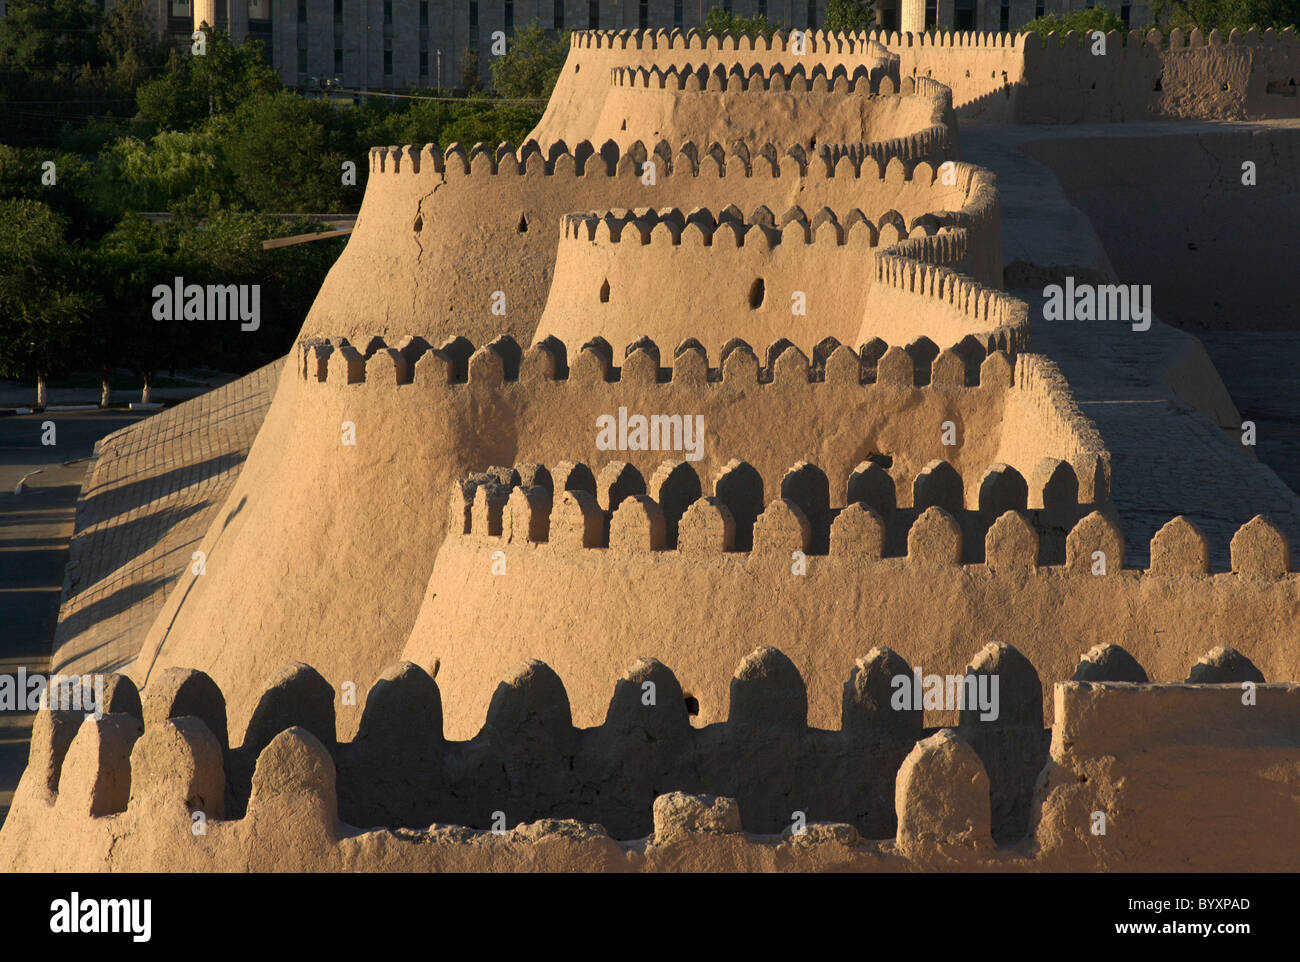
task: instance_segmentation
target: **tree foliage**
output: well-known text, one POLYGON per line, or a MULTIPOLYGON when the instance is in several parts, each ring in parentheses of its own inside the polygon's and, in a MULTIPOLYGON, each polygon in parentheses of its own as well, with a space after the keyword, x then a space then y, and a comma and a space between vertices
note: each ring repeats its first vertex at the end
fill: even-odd
POLYGON ((502 97, 512 99, 548 99, 563 68, 569 46, 569 33, 551 39, 538 22, 534 21, 526 26, 518 28, 504 55, 493 58, 490 68, 494 90, 502 97))
POLYGON ((869 0, 828 0, 823 24, 826 31, 849 32, 858 32, 867 31, 874 28, 875 20, 874 3, 869 0))
POLYGON ((1054 31, 1060 38, 1070 31, 1074 31, 1082 37, 1096 30, 1107 32, 1113 30, 1125 32, 1129 29, 1119 16, 1104 6, 1097 6, 1079 10, 1072 11, 1062 16, 1051 14, 1034 19, 1021 28, 1020 32, 1034 31, 1042 37, 1054 31))
POLYGON ((84 291, 76 251, 65 241, 63 220, 46 205, 27 199, 0 200, 0 333, 0 375, 11 377, 36 377, 41 384, 48 375, 71 365, 79 356, 78 335, 92 300, 84 291))
POLYGON ((713 6, 706 15, 705 27, 709 32, 720 33, 729 32, 737 36, 742 35, 771 37, 779 27, 765 16, 761 14, 748 18, 736 15, 719 6, 713 6))

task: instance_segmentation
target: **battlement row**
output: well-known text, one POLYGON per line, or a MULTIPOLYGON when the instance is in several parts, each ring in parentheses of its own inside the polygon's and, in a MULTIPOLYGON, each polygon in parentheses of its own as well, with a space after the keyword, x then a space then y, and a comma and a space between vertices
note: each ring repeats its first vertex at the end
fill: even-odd
MULTIPOLYGON (((607 245, 634 239, 642 246, 657 244, 732 248, 753 247, 769 251, 777 246, 793 244, 871 248, 896 245, 915 231, 927 235, 940 232, 937 216, 929 213, 917 216, 910 227, 898 210, 888 209, 873 222, 858 208, 852 208, 842 218, 825 205, 811 214, 796 204, 778 216, 761 204, 747 218, 734 204, 715 214, 704 206, 685 212, 678 208, 628 210, 602 213, 567 213, 562 220, 563 239, 607 245)), ((935 247, 946 250, 957 244, 969 248, 965 237, 935 247)), ((912 248, 898 252, 905 256, 912 248)), ((915 248, 920 253, 928 248, 915 248)))
POLYGON ((890 55, 876 40, 873 33, 840 33, 817 30, 791 32, 778 30, 769 37, 725 32, 720 34, 691 28, 687 30, 671 29, 580 30, 571 34, 571 46, 581 49, 618 50, 790 51, 814 54, 870 54, 881 58, 890 55))
MULTIPOLYGON (((619 526, 649 524, 646 544, 653 550, 674 549, 707 551, 796 550, 823 554, 836 545, 840 551, 890 556, 907 554, 912 524, 930 507, 938 507, 957 520, 964 536, 983 535, 1006 511, 1023 514, 1038 535, 1065 531, 1098 505, 1079 503, 1079 478, 1070 462, 1041 457, 1027 479, 1014 467, 1001 463, 990 466, 967 484, 954 466, 941 459, 932 460, 911 480, 910 506, 901 507, 895 478, 881 459, 861 461, 833 488, 825 470, 802 460, 768 483, 747 461, 733 459, 720 468, 707 490, 691 462, 670 456, 647 479, 634 465, 618 459, 607 463, 597 474, 581 461, 562 461, 553 470, 534 462, 495 467, 453 482, 448 534, 547 543, 553 520, 564 525, 558 533, 566 547, 628 547, 618 536, 619 526), (629 498, 637 498, 628 519, 619 520, 619 511, 629 498), (764 490, 778 490, 779 498, 766 503, 764 490), (785 545, 792 530, 798 543, 785 545)), ((627 434, 642 433, 641 451, 682 451, 682 436, 692 430, 681 416, 655 415, 609 427, 627 434)), ((1107 487, 1104 462, 1092 462, 1094 497, 1105 502, 1107 487)))
MULTIPOLYGON (((1032 31, 1016 33, 1004 32, 937 31, 921 33, 880 31, 855 34, 830 33, 818 30, 803 32, 795 48, 812 55, 861 53, 883 56, 891 49, 916 46, 1008 48, 1025 47, 1054 40, 1067 45, 1075 31, 1060 35, 1053 31, 1044 36, 1032 31)), ((792 51, 789 34, 779 31, 770 38, 716 34, 697 31, 625 30, 621 31, 575 31, 571 39, 572 46, 581 49, 621 50, 766 51, 792 51)), ((1218 28, 1210 31, 1173 29, 1167 39, 1159 30, 1119 32, 1109 32, 1134 44, 1173 49, 1230 44, 1273 44, 1292 46, 1297 44, 1296 28, 1288 27, 1283 29, 1247 30, 1232 29, 1226 36, 1218 28)))
MULTIPOLYGON (((556 464, 553 487, 537 482, 546 469, 535 464, 516 467, 517 484, 502 483, 503 474, 474 477, 453 483, 448 536, 548 545, 564 550, 606 547, 618 553, 676 551, 680 556, 753 552, 788 559, 792 552, 827 554, 857 562, 903 555, 910 561, 942 565, 983 564, 990 568, 1057 571, 1088 577, 1116 575, 1123 569, 1124 536, 1110 511, 1094 510, 1079 519, 1078 480, 1070 464, 1045 457, 1031 475, 1036 508, 1028 508, 1030 487, 1020 473, 1006 464, 992 465, 980 478, 976 511, 966 511, 965 485, 959 473, 944 460, 931 461, 913 481, 912 507, 896 509, 894 483, 886 469, 873 462, 861 462, 844 485, 846 508, 831 509, 827 476, 814 465, 799 462, 781 480, 780 496, 764 504, 762 478, 746 463, 732 460, 719 475, 712 495, 703 495, 700 480, 688 463, 674 458, 662 463, 648 482, 629 463, 612 461, 597 476, 578 461, 556 464), (1059 555, 1049 544, 1067 527, 1059 555), (982 542, 974 552, 966 539, 983 533, 982 542)), ((1230 544, 1231 574, 1248 578, 1293 579, 1289 542, 1269 519, 1258 515, 1238 529, 1230 544)), ((1149 576, 1204 577, 1210 573, 1208 539, 1192 521, 1180 515, 1164 525, 1151 540, 1149 576)), ((1097 491, 1105 497, 1104 464, 1097 461, 1097 491)))
POLYGON ((843 65, 827 66, 819 63, 808 69, 797 63, 791 67, 776 63, 766 68, 759 64, 752 64, 747 71, 739 62, 726 69, 721 63, 710 67, 707 62, 696 66, 688 64, 659 67, 620 66, 611 68, 611 85, 617 87, 684 92, 779 92, 874 96, 889 96, 899 93, 900 84, 881 67, 858 66, 851 71, 843 65))
MULTIPOLYGON (((1010 338, 1006 349, 1016 354, 1027 346, 1029 330, 1027 304, 1004 292, 980 284, 972 278, 942 264, 920 263, 895 249, 886 249, 875 252, 876 282, 902 292, 925 296, 932 300, 951 305, 953 309, 979 325, 994 329, 1010 338)), ((940 257, 945 252, 943 246, 917 247, 921 253, 940 257)))
POLYGON ((686 387, 770 385, 777 388, 816 384, 897 390, 928 387, 934 390, 969 388, 1000 392, 1013 386, 1015 362, 1006 353, 1019 345, 1014 331, 1003 329, 985 342, 971 335, 943 351, 928 337, 919 337, 904 348, 873 338, 856 351, 830 336, 816 345, 811 358, 787 339, 776 340, 766 350, 764 363, 748 343, 736 337, 725 344, 714 368, 706 351, 693 337, 680 343, 668 361, 653 340, 644 337, 626 346, 621 364, 616 365, 613 348, 600 336, 584 344, 571 360, 563 342, 550 337, 524 350, 507 334, 477 348, 465 337, 449 338, 436 348, 420 336, 409 336, 391 348, 378 335, 355 347, 345 337, 299 341, 300 373, 305 381, 342 386, 362 383, 392 385, 418 384, 495 386, 514 381, 563 381, 580 386, 622 382, 635 385, 671 384, 686 387))
MULTIPOLYGON (((929 160, 930 152, 943 147, 951 137, 946 127, 935 124, 907 137, 843 148, 826 144, 811 153, 798 144, 780 150, 769 142, 754 148, 739 140, 726 147, 715 141, 701 149, 689 139, 675 150, 663 139, 650 150, 639 140, 624 149, 609 139, 598 150, 585 139, 571 150, 563 140, 557 140, 545 150, 533 139, 517 151, 508 141, 494 149, 480 141, 468 149, 456 142, 443 150, 437 145, 372 147, 369 153, 371 174, 414 174, 431 171, 442 175, 489 176, 507 175, 643 177, 646 162, 656 163, 656 176, 780 177, 787 174, 807 179, 849 177, 901 184, 908 180, 930 185, 936 178, 935 164, 929 160), (887 153, 891 144, 899 148, 899 152, 887 153), (907 152, 901 150, 907 145, 918 148, 907 152)), ((953 184, 962 191, 992 181, 990 174, 970 164, 955 163, 953 184)))
MULTIPOLYGON (((563 680, 544 663, 529 660, 496 688, 479 734, 465 743, 444 737, 442 692, 432 675, 408 661, 392 665, 370 687, 356 738, 341 743, 335 722, 336 688, 307 664, 288 664, 269 679, 238 749, 228 745, 225 700, 220 688, 202 671, 167 669, 140 695, 124 676, 109 676, 102 719, 70 711, 39 711, 34 722, 30 761, 15 808, 39 801, 70 818, 97 820, 163 803, 186 832, 201 812, 209 834, 266 806, 277 793, 316 799, 300 818, 327 801, 322 822, 404 829, 449 823, 487 828, 501 811, 512 821, 554 817, 597 820, 619 838, 642 838, 650 832, 649 807, 667 787, 720 792, 740 798, 748 831, 781 832, 797 808, 811 821, 844 821, 866 837, 882 838, 914 828, 922 811, 893 801, 907 797, 914 757, 932 747, 923 713, 953 699, 961 706, 956 727, 939 732, 940 739, 958 739, 973 768, 981 770, 986 842, 1014 843, 1034 828, 1029 803, 1049 754, 1038 672, 1011 645, 988 644, 975 654, 963 675, 928 677, 890 648, 876 647, 854 663, 843 686, 840 728, 828 731, 808 726, 808 686, 796 665, 775 647, 760 647, 743 659, 731 678, 727 721, 701 728, 692 725, 692 695, 668 667, 649 657, 639 660, 618 678, 602 725, 575 729, 563 680)), ((1231 728, 1244 747, 1288 744, 1300 704, 1300 686, 1267 684, 1247 657, 1230 649, 1213 649, 1193 667, 1184 685, 1150 685, 1142 668, 1123 648, 1105 644, 1084 654, 1072 681, 1059 686, 1055 726, 1070 725, 1067 737, 1104 749, 1119 718, 1151 725, 1153 744, 1167 742, 1182 726, 1231 728), (1166 725, 1152 725, 1147 702, 1159 708, 1166 725), (1242 690, 1252 686, 1251 708, 1243 708, 1242 690)))
MULTIPOLYGON (((1062 34, 1052 31, 1044 36, 1032 31, 1017 33, 975 32, 929 32, 925 33, 873 32, 869 36, 892 49, 905 47, 990 48, 1078 47, 1088 36, 1072 30, 1062 34)), ((1114 30, 1107 32, 1107 50, 1113 49, 1122 45, 1160 49, 1179 49, 1229 44, 1297 46, 1297 34, 1294 26, 1280 30, 1273 29, 1241 31, 1235 28, 1225 36, 1218 28, 1206 33, 1197 28, 1187 31, 1177 28, 1172 30, 1167 40, 1159 30, 1154 29, 1144 32, 1135 29, 1125 33, 1114 30)))

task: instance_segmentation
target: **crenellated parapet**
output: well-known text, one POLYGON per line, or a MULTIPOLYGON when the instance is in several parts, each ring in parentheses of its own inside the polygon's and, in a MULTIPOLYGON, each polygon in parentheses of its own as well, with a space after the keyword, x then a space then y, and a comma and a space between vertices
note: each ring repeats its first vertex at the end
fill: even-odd
MULTIPOLYGON (((1046 457, 1025 474, 1006 464, 991 465, 966 480, 946 460, 934 459, 901 490, 881 461, 862 461, 845 477, 830 478, 819 466, 800 460, 778 476, 765 478, 745 460, 733 459, 711 479, 701 477, 689 460, 669 455, 648 475, 626 461, 612 460, 597 468, 566 460, 551 470, 534 462, 477 473, 453 482, 447 536, 482 543, 546 544, 560 550, 608 548, 620 553, 673 551, 682 563, 699 563, 703 554, 735 554, 739 564, 749 552, 785 559, 795 552, 864 561, 890 558, 983 564, 1031 569, 1071 562, 1077 568, 1086 541, 1109 512, 1108 502, 1080 504, 1078 479, 1070 464, 1046 457)), ((692 427, 677 415, 634 416, 630 423, 616 422, 610 429, 652 451, 675 452, 692 427)))
POLYGON ((958 676, 925 678, 925 668, 887 647, 874 646, 836 678, 841 697, 837 725, 809 726, 809 679, 776 647, 754 648, 729 672, 727 720, 700 728, 683 678, 651 657, 619 673, 600 725, 575 726, 565 682, 546 663, 532 659, 513 669, 497 687, 478 733, 464 742, 445 737, 443 683, 410 661, 391 665, 370 685, 358 734, 346 742, 335 731, 336 688, 307 664, 287 664, 263 688, 250 732, 240 746, 227 746, 224 695, 203 672, 173 668, 139 699, 118 698, 100 719, 42 709, 35 718, 29 764, 0 837, 0 864, 10 871, 217 871, 550 870, 651 871, 690 868, 706 852, 710 867, 760 870, 965 868, 1029 871, 1260 867, 1294 870, 1293 814, 1295 730, 1300 718, 1300 685, 1267 683, 1239 652, 1213 651, 1192 668, 1193 683, 1155 685, 1133 677, 1142 667, 1117 646, 1091 650, 1079 661, 1075 679, 1055 686, 1053 712, 1043 715, 1036 668, 1013 646, 990 644, 974 653, 958 676), (962 703, 954 728, 929 728, 930 699, 962 703), (1256 830, 1243 836, 1213 830, 1232 811, 1249 818, 1256 830), (1190 750, 1206 764, 1166 770, 1157 765, 1190 750), (57 833, 63 844, 42 846, 37 826, 57 833), (1099 812, 1109 820, 1105 834, 1091 831, 1099 812))
MULTIPOLYGON (((702 145, 686 138, 675 147, 663 138, 648 148, 639 139, 622 146, 610 139, 597 146, 586 139, 571 147, 561 140, 544 149, 532 138, 518 149, 506 142, 494 148, 480 142, 469 147, 455 142, 442 149, 438 144, 372 147, 368 155, 371 175, 438 175, 437 180, 458 176, 625 177, 644 178, 646 162, 653 162, 656 177, 687 176, 765 178, 858 179, 887 182, 892 187, 908 180, 927 188, 936 180, 933 148, 927 156, 908 156, 881 150, 878 144, 830 143, 811 151, 796 143, 781 148, 769 141, 757 145, 735 140, 726 146, 715 140, 702 145), (924 176, 916 175, 919 166, 924 176)), ((991 174, 973 165, 953 162, 961 172, 953 174, 951 184, 974 195, 983 184, 993 185, 991 174)), ((930 137, 929 131, 920 131, 916 137, 930 137)))
POLYGON ((724 51, 785 52, 797 54, 846 54, 887 56, 889 52, 876 41, 874 33, 842 33, 819 30, 795 31, 775 31, 771 36, 709 32, 691 28, 684 31, 679 29, 609 30, 588 30, 574 31, 571 36, 571 47, 581 50, 652 50, 658 52, 683 51, 724 51))
MULTIPOLYGON (((537 460, 596 459, 606 418, 668 416, 703 419, 694 454, 712 471, 751 446, 752 431, 764 430, 773 438, 756 465, 766 476, 777 477, 796 459, 809 459, 843 480, 865 459, 883 460, 900 491, 907 488, 930 460, 947 460, 969 476, 969 503, 974 505, 979 472, 995 462, 1018 465, 1027 477, 1044 457, 1068 463, 1085 505, 1109 500, 1110 455, 1050 361, 1029 353, 1008 359, 993 336, 985 344, 970 336, 945 349, 923 336, 901 347, 873 337, 856 350, 829 337, 820 341, 810 355, 784 338, 757 350, 735 337, 712 355, 695 339, 686 339, 670 352, 647 338, 638 338, 618 353, 601 337, 576 348, 550 338, 523 349, 507 336, 478 347, 463 337, 434 346, 416 336, 391 345, 374 336, 354 346, 345 338, 300 342, 296 368, 305 385, 303 419, 329 422, 336 402, 351 420, 384 416, 420 420, 426 410, 466 429, 453 442, 464 456, 537 460), (497 422, 520 440, 510 452, 483 446, 466 416, 490 403, 497 422), (836 441, 851 430, 851 444, 836 441)), ((647 475, 655 469, 649 444, 621 453, 647 475)))
POLYGON ((889 76, 884 66, 870 67, 864 64, 851 70, 843 64, 828 68, 819 62, 810 68, 796 62, 791 68, 779 63, 767 66, 755 63, 746 68, 738 61, 730 66, 688 63, 646 67, 622 66, 611 68, 611 84, 615 87, 688 93, 707 92, 755 93, 762 92, 779 92, 869 96, 898 94, 897 80, 889 76))
MULTIPOLYGON (((810 680, 844 662, 867 617, 873 642, 907 650, 931 671, 958 673, 958 651, 973 643, 1004 642, 1022 651, 1049 684, 1069 679, 1075 667, 1059 646, 1063 624, 1081 644, 1123 644, 1157 681, 1179 681, 1206 645, 1241 649, 1269 679, 1300 673, 1300 657, 1288 640, 1300 618, 1300 573, 1294 572, 1287 538, 1263 516, 1244 524, 1231 539, 1229 570, 1210 568, 1210 542, 1190 518, 1174 518, 1151 539, 1148 567, 1129 566, 1124 535, 1110 507, 1080 503, 1078 476, 1064 462, 1043 461, 1025 472, 1004 464, 985 465, 968 474, 937 460, 900 486, 879 462, 866 461, 851 471, 830 472, 805 461, 769 474, 736 459, 708 473, 670 451, 656 454, 653 469, 638 469, 624 460, 547 463, 549 477, 532 465, 496 468, 453 485, 451 523, 403 657, 416 660, 440 657, 448 680, 484 692, 491 676, 483 663, 532 651, 566 674, 608 669, 615 652, 652 643, 689 678, 703 720, 718 721, 724 692, 707 682, 719 660, 738 657, 737 644, 781 646, 810 680), (493 613, 530 607, 535 612, 526 629, 511 626, 493 613), (585 643, 566 648, 564 626, 582 621, 585 643), (466 595, 493 599, 481 607, 455 600, 466 595), (617 604, 591 604, 591 598, 617 598, 617 604), (564 586, 584 584, 580 598, 564 586)), ((826 727, 835 703, 834 689, 814 679, 809 692, 810 718, 826 727)), ((596 690, 570 691, 576 716, 590 724, 599 703, 596 690)), ((469 719, 454 716, 448 720, 461 731, 469 719)))

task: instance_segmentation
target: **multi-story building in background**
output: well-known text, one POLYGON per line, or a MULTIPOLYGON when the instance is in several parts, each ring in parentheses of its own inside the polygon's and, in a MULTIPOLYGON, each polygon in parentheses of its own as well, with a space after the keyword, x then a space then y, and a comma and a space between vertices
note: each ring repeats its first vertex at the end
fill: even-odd
MULTIPOLYGON (((790 28, 817 28, 823 24, 826 0, 154 0, 159 33, 181 42, 202 22, 227 31, 238 43, 249 37, 261 40, 269 58, 288 85, 307 89, 330 79, 345 89, 392 90, 415 87, 455 87, 461 83, 461 65, 467 51, 477 60, 480 78, 487 79, 495 34, 513 37, 515 29, 535 21, 545 29, 559 32, 576 29, 699 28, 711 8, 718 5, 742 17, 761 15, 790 28)), ((1094 5, 1090 0, 876 0, 876 23, 880 29, 1010 31, 1045 13, 1061 13, 1094 5)), ((1120 0, 1111 7, 1134 28, 1149 24, 1149 3, 1120 0)), ((95 0, 101 9, 111 9, 114 0, 95 0)))

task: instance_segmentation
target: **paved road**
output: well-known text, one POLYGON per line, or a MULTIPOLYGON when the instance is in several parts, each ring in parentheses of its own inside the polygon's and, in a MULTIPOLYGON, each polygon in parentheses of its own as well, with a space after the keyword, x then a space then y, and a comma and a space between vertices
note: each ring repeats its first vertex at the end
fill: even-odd
MULTIPOLYGON (((46 671, 59 608, 60 594, 79 489, 95 442, 107 434, 148 416, 147 412, 87 411, 8 417, 0 417, 0 674, 15 674, 21 665, 30 673, 46 671), (42 445, 43 424, 48 421, 55 423, 54 446, 42 445), (22 494, 14 494, 15 485, 27 475, 22 494)), ((25 765, 32 716, 26 712, 0 711, 0 822, 7 813, 13 791, 25 765)))

